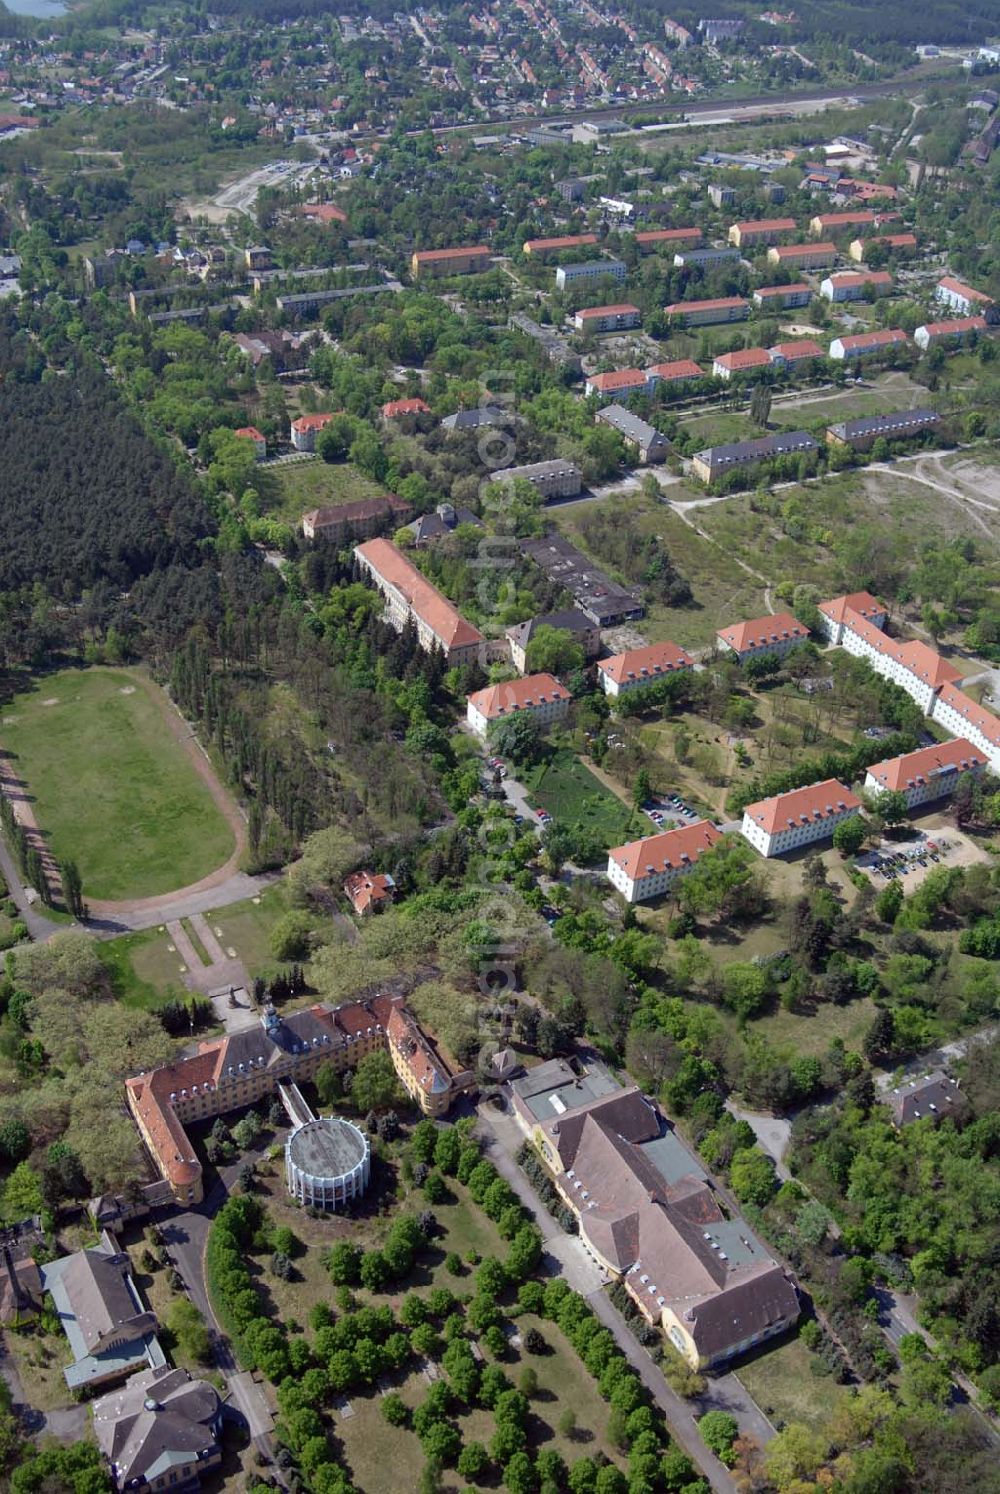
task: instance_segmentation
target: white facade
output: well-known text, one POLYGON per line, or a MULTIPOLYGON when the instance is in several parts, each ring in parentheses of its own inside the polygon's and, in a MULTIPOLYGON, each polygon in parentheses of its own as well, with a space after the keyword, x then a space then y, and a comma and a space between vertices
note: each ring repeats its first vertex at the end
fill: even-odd
POLYGON ((994 773, 1000 774, 1000 722, 983 709, 982 716, 989 723, 989 732, 976 725, 975 719, 967 716, 950 702, 939 695, 935 700, 931 718, 953 736, 964 737, 983 753, 994 773), (996 721, 996 730, 991 726, 996 721))
MULTIPOLYGON (((919 781, 908 784, 897 791, 904 794, 908 808, 912 809, 917 806, 949 795, 953 792, 963 770, 958 765, 950 765, 925 775, 921 775, 919 781)), ((866 775, 864 786, 865 790, 877 795, 887 791, 869 771, 866 775)), ((978 772, 977 768, 968 768, 963 771, 978 772)))
POLYGON ((289 1134, 285 1147, 286 1183, 289 1193, 303 1205, 333 1211, 363 1194, 370 1180, 370 1144, 366 1135, 349 1120, 321 1116, 298 1126, 289 1134), (311 1139, 315 1136, 322 1142, 325 1132, 339 1129, 350 1146, 345 1146, 343 1151, 352 1150, 357 1154, 357 1161, 347 1171, 332 1175, 315 1174, 303 1165, 305 1157, 309 1155, 311 1139))
POLYGON ((816 841, 830 838, 837 826, 844 821, 858 814, 857 805, 849 805, 842 810, 836 810, 828 815, 811 816, 804 822, 799 822, 771 833, 752 819, 748 811, 744 812, 740 833, 765 858, 774 857, 816 841))
POLYGON ((514 706, 490 716, 485 715, 476 705, 473 698, 468 699, 467 710, 467 723, 481 737, 486 738, 491 723, 516 715, 526 714, 534 718, 542 728, 567 716, 570 702, 568 696, 514 706))
POLYGON ((609 857, 607 869, 607 877, 612 884, 630 904, 653 899, 662 895, 677 881, 689 872, 696 863, 694 862, 649 874, 637 879, 630 877, 625 870, 609 857))
POLYGON ((560 266, 555 271, 556 288, 563 289, 569 284, 608 277, 620 282, 626 280, 627 268, 624 263, 618 260, 599 259, 580 263, 560 266))

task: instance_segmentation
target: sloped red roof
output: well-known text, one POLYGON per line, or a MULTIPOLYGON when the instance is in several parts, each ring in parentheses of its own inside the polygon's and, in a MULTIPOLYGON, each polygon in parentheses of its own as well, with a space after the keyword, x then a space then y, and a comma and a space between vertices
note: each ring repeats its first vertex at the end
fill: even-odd
POLYGON ((808 630, 790 614, 785 612, 735 624, 717 631, 716 636, 736 651, 741 653, 752 648, 766 648, 769 644, 782 643, 791 638, 801 640, 808 638, 808 630))
POLYGON ((846 786, 833 778, 822 782, 769 798, 747 806, 745 813, 769 834, 775 834, 796 826, 829 818, 848 809, 861 809, 861 802, 846 786))
POLYGON ((571 699, 569 693, 550 673, 540 673, 489 686, 468 696, 466 701, 488 720, 494 720, 517 711, 551 702, 571 699))
POLYGON ((629 843, 611 850, 608 856, 624 870, 627 877, 634 881, 652 875, 694 864, 701 855, 719 842, 722 833, 709 821, 700 821, 629 843))
POLYGON ((381 578, 401 594, 415 613, 432 631, 446 650, 481 643, 482 636, 394 544, 383 538, 376 538, 359 545, 354 552, 365 560, 381 578))
POLYGON ((943 744, 939 743, 874 764, 868 770, 868 774, 877 780, 880 788, 889 791, 902 791, 922 783, 942 772, 950 770, 961 772, 984 768, 985 760, 969 741, 963 738, 957 738, 943 744))
POLYGON ((597 668, 610 679, 620 684, 624 681, 646 679, 650 681, 665 674, 692 667, 694 661, 684 649, 670 642, 661 642, 626 651, 599 662, 597 668))

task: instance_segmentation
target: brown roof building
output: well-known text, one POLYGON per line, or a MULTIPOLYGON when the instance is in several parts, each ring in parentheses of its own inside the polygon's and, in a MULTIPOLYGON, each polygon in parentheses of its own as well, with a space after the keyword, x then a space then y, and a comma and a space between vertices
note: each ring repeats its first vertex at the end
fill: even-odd
POLYGON ((696 1368, 718 1364, 783 1331, 797 1319, 800 1310, 794 1280, 753 1235, 748 1225, 721 1208, 708 1178, 652 1101, 633 1088, 614 1092, 566 1109, 534 1124, 532 1135, 554 1175, 556 1188, 578 1218, 581 1239, 609 1274, 620 1278, 647 1321, 661 1327, 675 1347, 696 1368))
POLYGON ((415 623, 420 646, 428 652, 437 647, 442 650, 450 666, 478 661, 483 637, 392 542, 378 537, 356 547, 354 554, 361 569, 372 581, 386 599, 388 620, 400 632, 411 619, 415 623))
POLYGON ((393 878, 387 874, 377 874, 362 870, 351 874, 346 880, 343 886, 343 891, 358 916, 364 916, 381 910, 391 902, 395 895, 396 885, 393 878))
POLYGON ((388 528, 397 528, 408 522, 412 514, 412 506, 391 493, 375 498, 363 499, 337 506, 313 510, 302 517, 302 529, 304 537, 311 540, 320 539, 337 543, 366 538, 388 528))

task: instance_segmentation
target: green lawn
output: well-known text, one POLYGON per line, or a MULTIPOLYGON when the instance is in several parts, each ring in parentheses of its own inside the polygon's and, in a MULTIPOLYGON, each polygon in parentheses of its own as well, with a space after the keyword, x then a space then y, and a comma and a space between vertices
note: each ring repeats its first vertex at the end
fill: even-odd
POLYGON ((58 859, 74 859, 80 868, 85 894, 93 898, 121 899, 155 895, 194 883, 222 864, 234 850, 233 834, 203 782, 193 770, 184 748, 168 730, 161 705, 129 671, 97 668, 63 671, 37 679, 30 690, 14 698, 0 721, 0 743, 29 787, 38 820, 58 859))
POLYGON ((291 524, 297 523, 303 514, 315 508, 337 506, 348 502, 382 495, 385 490, 348 463, 331 464, 317 458, 309 461, 286 463, 258 469, 254 475, 254 483, 260 493, 265 511, 291 524))
MULTIPOLYGON (((283 880, 266 889, 258 896, 206 914, 207 920, 225 950, 234 947, 251 980, 264 969, 273 969, 278 963, 271 952, 269 940, 270 931, 276 921, 289 908, 289 895, 283 880)), ((317 925, 323 924, 324 919, 317 919, 317 925)))
POLYGON ((98 953, 109 974, 116 997, 127 1005, 152 1011, 174 997, 186 998, 181 967, 183 962, 178 952, 169 950, 170 936, 153 928, 97 944, 98 953))
POLYGON ((522 773, 520 777, 529 791, 533 804, 548 810, 555 820, 570 826, 582 826, 598 835, 606 847, 618 845, 650 828, 643 816, 628 808, 604 787, 569 749, 557 749, 541 763, 522 773))
POLYGON ((850 1394, 845 1388, 835 1384, 829 1375, 818 1376, 811 1371, 818 1358, 798 1338, 768 1350, 738 1369, 738 1376, 754 1399, 772 1422, 798 1422, 818 1431, 828 1423, 840 1400, 850 1394))

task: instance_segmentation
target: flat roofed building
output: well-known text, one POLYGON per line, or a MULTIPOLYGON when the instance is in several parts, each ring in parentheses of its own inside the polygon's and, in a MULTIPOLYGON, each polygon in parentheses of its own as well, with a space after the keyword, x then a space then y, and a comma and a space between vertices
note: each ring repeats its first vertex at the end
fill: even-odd
POLYGON ((728 231, 729 242, 738 248, 742 248, 774 243, 782 236, 796 231, 797 224, 794 218, 785 217, 770 219, 747 221, 732 224, 728 231))
POLYGON ((833 778, 823 782, 776 796, 747 806, 744 812, 740 833, 764 857, 777 856, 818 840, 830 837, 837 825, 858 813, 861 808, 860 800, 845 786, 833 778))
POLYGON ((791 284, 760 287, 753 292, 752 296, 755 306, 768 308, 776 306, 782 309, 790 309, 809 305, 812 297, 812 290, 805 281, 791 284))
POLYGON ((645 611, 644 603, 638 594, 614 582, 581 551, 561 535, 552 534, 539 538, 528 538, 518 541, 521 553, 536 563, 550 580, 569 591, 580 610, 602 628, 641 618, 645 611))
POLYGON ((735 263, 740 261, 740 251, 732 248, 713 247, 677 249, 674 255, 674 266, 678 268, 702 268, 723 263, 735 263))
POLYGON ((940 422, 940 416, 936 411, 924 408, 850 420, 831 425, 825 435, 829 444, 845 445, 857 450, 868 450, 877 439, 900 440, 919 434, 940 422))
POLYGON ((641 310, 630 303, 618 303, 609 305, 583 308, 575 312, 574 323, 576 330, 587 333, 605 333, 631 329, 641 326, 641 310))
POLYGON ((824 268, 834 263, 837 255, 836 247, 830 240, 817 243, 802 243, 784 246, 772 246, 768 251, 768 262, 777 265, 791 265, 801 268, 824 268))
POLYGON ((590 261, 558 266, 555 272, 555 280, 557 288, 562 289, 569 285, 584 281, 610 278, 618 282, 623 282, 627 275, 627 266, 621 260, 600 258, 590 261))
POLYGON ((707 484, 729 471, 753 465, 772 458, 802 454, 806 455, 819 449, 818 444, 807 431, 783 432, 740 442, 727 443, 699 451, 692 459, 692 469, 695 475, 707 484))
POLYGON ((749 621, 741 622, 717 631, 716 637, 723 650, 734 653, 741 665, 749 659, 771 654, 782 657, 793 648, 807 640, 810 632, 789 613, 784 612, 749 621))
POLYGON ((411 270, 414 278, 483 272, 489 268, 490 250, 484 245, 435 250, 414 251, 411 260, 411 270))
POLYGON ((514 625, 505 630, 513 666, 523 675, 527 670, 527 649, 540 628, 548 628, 570 633, 575 642, 579 643, 583 650, 585 660, 595 659, 601 648, 600 629, 594 621, 576 607, 557 612, 539 615, 525 622, 514 625))
POLYGON ((936 744, 874 764, 868 769, 864 783, 865 789, 874 793, 899 791, 905 795, 908 808, 949 795, 954 789, 961 775, 965 773, 980 774, 987 766, 985 756, 963 737, 941 744, 936 744))
POLYGON ((609 426, 620 434, 628 447, 635 453, 641 464, 654 464, 664 460, 669 450, 669 444, 665 436, 648 423, 622 406, 613 404, 596 413, 595 420, 609 426))
POLYGON ((734 322, 746 319, 749 311, 749 300, 735 296, 673 303, 664 308, 666 316, 680 319, 686 327, 734 322))
POLYGON ((545 500, 576 496, 581 491, 582 479, 580 471, 574 464, 563 459, 554 459, 497 470, 492 481, 501 483, 517 480, 528 481, 545 500))
POLYGON ((709 821, 700 821, 625 844, 610 850, 607 868, 607 877, 628 903, 632 904, 661 896, 679 879, 690 871, 705 852, 712 849, 721 839, 721 832, 709 821))
POLYGON ((943 342, 963 342, 990 330, 990 325, 982 314, 948 319, 923 324, 917 328, 914 334, 914 341, 924 352, 930 346, 943 342))
POLYGON ((713 376, 728 382, 734 377, 751 374, 771 366, 771 360, 767 351, 761 348, 737 349, 714 358, 712 371, 713 376))
POLYGON ((379 537, 355 547, 354 554, 360 568, 372 581, 386 599, 388 620, 400 632, 411 619, 415 623, 420 646, 427 651, 440 647, 450 665, 468 663, 478 660, 483 637, 399 549, 395 544, 379 537))
POLYGON ((951 276, 945 276, 939 281, 936 288, 935 299, 945 305, 959 316, 968 316, 992 303, 993 298, 971 287, 951 276))
POLYGON ((685 650, 670 642, 662 642, 628 650, 600 661, 597 666, 599 679, 606 694, 614 698, 630 689, 644 686, 693 667, 694 661, 685 650))
POLYGON ((523 246, 523 252, 526 256, 543 262, 550 254, 573 249, 598 245, 598 236, 592 232, 582 234, 560 236, 527 240, 523 246))
POLYGON ((553 328, 544 326, 536 322, 524 313, 514 312, 509 317, 508 326, 528 337, 541 348, 550 362, 557 366, 563 367, 573 374, 579 373, 581 369, 581 360, 580 355, 572 351, 566 339, 558 334, 553 328))
POLYGON ((564 719, 568 712, 571 699, 569 692, 549 673, 540 673, 490 686, 467 697, 467 721, 474 732, 485 738, 494 722, 516 715, 528 714, 543 727, 557 720, 564 719))
POLYGON ((845 625, 853 615, 858 615, 874 628, 880 630, 884 629, 888 618, 888 609, 867 591, 860 591, 820 602, 818 606, 821 627, 825 637, 835 645, 841 644, 845 625))
POLYGON ((908 341, 906 333, 899 329, 885 329, 865 333, 842 336, 831 341, 828 356, 837 360, 877 355, 886 353, 895 347, 905 347, 908 341))

